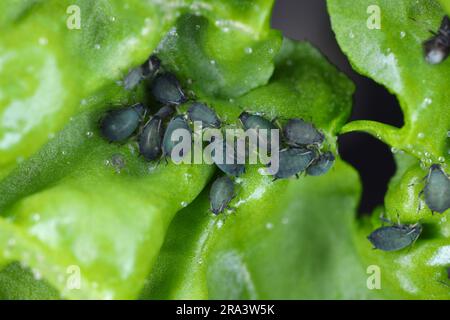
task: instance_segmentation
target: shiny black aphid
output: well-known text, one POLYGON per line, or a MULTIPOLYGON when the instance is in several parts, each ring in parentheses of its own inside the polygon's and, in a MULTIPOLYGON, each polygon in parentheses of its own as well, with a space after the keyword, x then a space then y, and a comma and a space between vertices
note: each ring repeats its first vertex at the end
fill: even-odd
POLYGON ((431 211, 435 212, 442 213, 450 208, 450 177, 445 173, 440 165, 435 164, 430 167, 429 173, 426 178, 426 183, 424 188, 421 193, 423 193, 425 202, 431 211))
POLYGON ((316 159, 313 162, 306 170, 306 174, 312 176, 320 176, 328 172, 333 165, 335 160, 335 159, 334 155, 330 152, 325 152, 316 159))
POLYGON ((163 123, 163 119, 157 116, 153 116, 149 121, 144 127, 142 132, 139 137, 139 152, 146 160, 151 161, 158 159, 161 155, 162 150, 161 146, 164 133, 163 123))
MULTIPOLYGON (((164 135, 162 144, 163 156, 165 157, 169 156, 170 158, 173 148, 180 142, 178 141, 172 141, 172 134, 173 134, 175 130, 182 129, 188 131, 190 134, 191 132, 190 128, 183 115, 177 115, 170 121, 168 125, 164 135)), ((180 156, 184 156, 185 155, 180 154, 180 156)))
POLYGON ((164 104, 178 105, 188 100, 187 99, 182 89, 178 80, 174 75, 169 73, 165 73, 157 76, 152 85, 152 93, 155 99, 164 104))
POLYGON ((145 108, 143 104, 139 103, 132 106, 124 108, 112 110, 106 113, 106 114, 101 120, 100 125, 100 129, 102 136, 111 142, 123 141, 131 136, 135 131, 138 127, 140 122, 143 118, 145 114, 145 108))
POLYGON ((290 119, 283 128, 283 135, 285 139, 287 144, 294 147, 316 145, 320 145, 324 140, 324 135, 316 129, 314 125, 305 121, 301 119, 290 119))
POLYGON ((124 86, 126 90, 131 90, 135 88, 141 81, 148 78, 152 78, 156 75, 159 70, 161 62, 155 55, 151 55, 142 65, 132 69, 130 71, 127 75, 124 80, 124 86))
POLYGON ((444 16, 440 27, 437 33, 432 31, 433 37, 427 40, 423 44, 424 52, 426 61, 431 64, 438 64, 444 61, 448 56, 450 52, 450 20, 448 16, 444 16))
POLYGON ((210 190, 209 198, 210 200, 211 210, 213 214, 217 215, 224 211, 228 206, 231 201, 235 196, 234 185, 233 181, 227 176, 223 176, 214 181, 210 190))
POLYGON ((422 231, 422 227, 419 223, 412 225, 396 225, 381 227, 375 230, 368 236, 368 240, 371 242, 375 249, 379 249, 383 251, 397 251, 405 248, 413 244, 417 240, 420 235, 422 231))
POLYGON ((236 150, 231 147, 227 148, 227 143, 223 140, 223 151, 221 159, 218 154, 217 156, 214 151, 212 152, 213 160, 217 167, 223 172, 228 175, 237 177, 245 173, 245 164, 237 164, 237 159, 236 150))
POLYGON ((220 128, 221 122, 215 112, 205 104, 198 102, 192 104, 187 113, 189 118, 192 122, 197 121, 201 121, 203 126, 203 127, 220 128))
POLYGON ((310 166, 315 159, 316 155, 315 151, 304 148, 291 148, 280 151, 279 156, 279 166, 278 171, 274 175, 275 180, 280 179, 288 178, 303 172, 310 166))

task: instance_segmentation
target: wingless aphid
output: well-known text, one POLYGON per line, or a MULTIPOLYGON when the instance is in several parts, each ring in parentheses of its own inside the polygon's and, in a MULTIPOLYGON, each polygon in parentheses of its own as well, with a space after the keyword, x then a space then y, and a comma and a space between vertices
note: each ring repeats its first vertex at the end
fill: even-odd
MULTIPOLYGON (((185 130, 191 134, 191 130, 183 115, 177 115, 170 121, 165 132, 162 143, 163 157, 167 157, 172 155, 171 154, 173 149, 179 142, 175 141, 172 141, 172 136, 176 129, 177 130, 185 130)), ((179 156, 184 156, 184 154, 179 156)))
POLYGON ((160 102, 164 104, 174 105, 178 105, 184 103, 187 99, 185 94, 182 89, 178 80, 173 74, 169 73, 165 73, 156 77, 152 84, 152 93, 155 99, 160 102))
POLYGON ((371 242, 375 249, 379 249, 383 251, 397 251, 405 248, 413 244, 417 240, 420 235, 422 231, 422 226, 418 223, 411 225, 405 225, 397 224, 390 226, 384 226, 379 228, 375 230, 368 236, 368 240, 371 242))
POLYGON ((135 88, 141 81, 148 78, 152 78, 156 75, 159 70, 161 62, 155 55, 151 55, 142 65, 132 69, 127 75, 124 80, 124 86, 126 90, 131 90, 135 88))
POLYGON ((444 16, 440 27, 437 33, 432 31, 433 37, 427 40, 423 44, 424 52, 426 61, 431 64, 438 64, 444 61, 448 56, 450 52, 450 20, 448 16, 444 16))
POLYGON ((419 195, 424 195, 425 202, 431 211, 441 213, 445 212, 446 210, 450 208, 450 177, 445 173, 440 165, 435 164, 430 167, 429 173, 426 178, 426 183, 424 188, 419 195))
POLYGON ((135 132, 138 127, 140 122, 145 115, 145 109, 144 104, 138 103, 129 107, 112 110, 106 113, 106 115, 101 119, 100 124, 100 129, 102 136, 106 139, 111 142, 117 142, 122 141, 128 138, 135 132))
POLYGON ((223 176, 215 180, 211 187, 209 196, 211 209, 210 209, 213 214, 217 215, 223 212, 228 206, 231 201, 235 196, 234 184, 232 180, 227 176, 223 176))
POLYGON ((307 122, 301 119, 290 119, 283 128, 283 135, 288 145, 294 147, 307 146, 316 145, 320 145, 324 140, 324 135, 315 128, 313 124, 307 122))
POLYGON ((221 122, 215 112, 205 104, 199 102, 195 102, 189 108, 187 113, 189 118, 192 122, 197 121, 202 122, 203 127, 220 128, 221 122))
POLYGON ((323 175, 328 172, 333 165, 335 160, 335 159, 334 155, 330 152, 325 152, 316 159, 313 162, 306 170, 306 174, 312 176, 319 176, 323 175))
POLYGON ((265 118, 259 115, 255 114, 251 114, 247 112, 244 112, 240 114, 239 118, 245 130, 254 129, 256 130, 263 129, 267 130, 267 136, 262 138, 268 139, 266 140, 265 140, 267 144, 267 150, 270 150, 271 146, 270 144, 271 142, 271 130, 278 129, 276 125, 272 122, 265 118))
POLYGON ((316 158, 316 152, 305 148, 291 148, 280 151, 279 156, 279 165, 278 172, 273 173, 275 180, 280 179, 288 178, 293 176, 297 176, 301 173, 305 171, 313 162, 316 158))
POLYGON ((214 151, 212 154, 214 162, 219 169, 226 174, 237 177, 241 175, 245 172, 245 164, 237 164, 237 159, 236 150, 230 145, 227 149, 227 145, 226 141, 223 141, 223 145, 222 158, 218 154, 216 155, 214 151))

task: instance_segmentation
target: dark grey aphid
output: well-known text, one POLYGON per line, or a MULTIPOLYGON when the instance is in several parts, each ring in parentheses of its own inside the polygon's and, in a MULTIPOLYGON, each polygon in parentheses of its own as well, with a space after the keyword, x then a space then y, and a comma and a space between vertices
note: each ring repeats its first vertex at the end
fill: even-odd
POLYGON ((422 231, 422 227, 419 223, 412 225, 397 225, 387 226, 381 227, 375 230, 368 236, 368 240, 371 242, 375 249, 379 249, 383 251, 397 251, 405 248, 413 244, 417 240, 420 235, 422 231))
POLYGON ((234 184, 232 180, 227 176, 223 176, 215 180, 210 190, 210 195, 209 195, 211 210, 213 214, 217 215, 224 211, 228 206, 231 201, 235 196, 234 184))
POLYGON ((237 157, 235 148, 227 148, 227 143, 223 140, 223 146, 222 159, 218 154, 216 155, 214 151, 212 152, 213 160, 217 167, 223 172, 228 175, 237 177, 245 173, 245 164, 237 164, 237 157))
MULTIPOLYGON (((171 155, 173 148, 181 141, 172 141, 172 134, 173 134, 175 130, 181 129, 185 130, 191 134, 191 130, 183 115, 177 115, 170 121, 165 132, 163 139, 162 145, 163 155, 164 157, 171 156, 171 155)), ((181 158, 185 154, 180 154, 181 158)))
POLYGON ((164 120, 170 117, 175 111, 175 109, 171 106, 167 105, 159 109, 157 113, 155 113, 154 117, 158 117, 164 120))
POLYGON ((438 64, 442 62, 449 56, 450 50, 450 20, 448 16, 444 16, 440 27, 437 33, 432 31, 433 37, 427 40, 423 44, 424 52, 426 61, 431 64, 438 64))
POLYGON ((221 122, 215 112, 205 104, 198 102, 192 104, 187 113, 189 118, 192 122, 197 121, 201 121, 203 126, 203 127, 220 128, 221 122))
POLYGON ((150 120, 144 127, 142 132, 139 137, 139 149, 140 153, 146 160, 151 161, 158 159, 161 156, 162 148, 161 146, 164 133, 163 123, 163 119, 157 116, 153 116, 150 120))
POLYGON ((138 127, 140 122, 145 115, 145 108, 141 102, 132 106, 124 108, 112 110, 106 113, 106 114, 101 120, 100 125, 100 129, 102 136, 111 142, 123 141, 131 136, 135 131, 138 127))
POLYGON ((324 139, 324 135, 319 131, 315 127, 312 123, 309 123, 301 119, 290 119, 286 124, 283 129, 283 135, 285 139, 287 144, 294 147, 315 145, 319 145, 323 143, 324 139))
POLYGON ((445 173, 440 165, 436 164, 432 165, 426 178, 426 184, 424 188, 421 193, 423 193, 425 202, 430 209, 434 212, 442 213, 450 208, 450 177, 445 173))
POLYGON ((131 90, 135 88, 142 80, 149 78, 153 78, 159 70, 161 62, 156 56, 152 55, 142 65, 132 69, 130 71, 127 75, 124 80, 124 86, 126 90, 131 90))
POLYGON ((164 104, 178 105, 188 100, 187 99, 186 96, 182 89, 178 80, 174 75, 169 73, 165 73, 157 76, 152 85, 152 93, 155 99, 164 104))
POLYGON ((267 150, 270 150, 271 146, 271 130, 278 129, 278 128, 274 123, 263 117, 259 115, 253 114, 251 114, 247 112, 244 112, 240 114, 239 118, 245 130, 254 129, 256 130, 263 129, 267 130, 267 137, 263 137, 261 138, 266 138, 267 146, 267 150))
POLYGON ((312 176, 320 176, 326 173, 330 170, 334 163, 335 159, 334 155, 330 152, 325 152, 316 159, 306 170, 306 174, 312 176))
POLYGON ((278 171, 274 175, 275 180, 280 179, 288 178, 294 176, 298 176, 298 174, 304 172, 312 163, 316 158, 316 152, 305 148, 288 148, 280 151, 279 156, 279 166, 278 171))

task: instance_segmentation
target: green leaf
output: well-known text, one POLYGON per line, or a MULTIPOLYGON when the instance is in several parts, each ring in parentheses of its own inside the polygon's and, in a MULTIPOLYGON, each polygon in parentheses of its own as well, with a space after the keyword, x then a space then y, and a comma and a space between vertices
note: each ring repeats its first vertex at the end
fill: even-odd
MULTIPOLYGON (((230 205, 237 211, 216 217, 209 212, 208 187, 193 204, 180 212, 171 224, 164 246, 140 298, 147 299, 276 299, 366 298, 375 296, 366 288, 366 278, 352 241, 353 219, 360 192, 360 186, 357 173, 339 159, 330 173, 320 177, 303 177, 298 180, 284 180, 273 182, 272 177, 259 175, 258 168, 252 166, 242 178, 238 179, 237 196, 230 205)), ((277 61, 275 73, 267 86, 258 88, 231 103, 243 107, 250 107, 273 117, 304 117, 311 120, 328 134, 331 148, 335 148, 334 133, 339 131, 350 111, 353 85, 308 44, 285 40, 277 61)))
MULTIPOLYGON (((342 132, 365 131, 379 138, 391 146, 396 158, 398 172, 391 180, 385 199, 385 208, 380 208, 374 212, 371 219, 363 219, 357 231, 356 240, 360 253, 366 264, 380 266, 382 275, 382 294, 387 298, 446 299, 450 297, 448 289, 442 282, 446 280, 446 269, 450 263, 448 251, 450 225, 444 215, 433 215, 420 197, 430 165, 434 163, 441 163, 445 169, 450 162, 449 152, 450 144, 448 133, 450 128, 450 112, 448 106, 450 99, 447 85, 450 74, 450 59, 438 65, 427 64, 423 55, 422 42, 432 37, 429 30, 437 30, 445 13, 437 1, 379 1, 374 9, 373 2, 364 0, 354 1, 343 1, 329 0, 328 5, 333 27, 340 45, 358 71, 384 85, 398 97, 404 116, 405 125, 401 129, 373 121, 355 121, 344 126, 342 132), (423 223, 424 231, 412 249, 395 252, 384 252, 373 250, 365 237, 382 224, 379 218, 381 213, 395 223, 423 223), (380 29, 367 27, 366 22, 376 15, 376 7, 380 8, 381 22, 380 29)), ((448 1, 441 2, 448 8, 448 1)))
MULTIPOLYGON (((153 51, 160 40, 180 16, 195 14, 214 21, 219 20, 247 30, 252 36, 250 43, 259 46, 259 40, 270 34, 268 23, 272 1, 136 1, 80 1, 75 2, 81 9, 81 30, 69 30, 66 25, 68 1, 28 2, 10 8, 8 18, 2 22, 5 30, 0 37, 1 80, 0 88, 0 265, 7 266, 1 275, 7 289, 1 293, 6 297, 54 298, 55 289, 63 298, 136 298, 163 242, 166 230, 175 213, 194 199, 206 185, 213 171, 211 165, 151 165, 138 157, 135 140, 123 145, 109 144, 99 137, 98 121, 105 109, 130 103, 146 97, 141 88, 131 95, 116 83, 130 68, 143 62, 153 51), (28 288, 20 286, 31 274, 17 267, 17 260, 37 279, 28 288), (80 288, 71 286, 75 270, 80 270, 80 288), (126 164, 119 170, 117 159, 126 164), (43 291, 28 294, 27 290, 43 291)), ((252 61, 229 61, 228 66, 235 70, 238 63, 263 84, 271 75, 270 58, 263 70, 257 70, 252 61)), ((222 77, 228 70, 221 70, 216 76, 222 77)))

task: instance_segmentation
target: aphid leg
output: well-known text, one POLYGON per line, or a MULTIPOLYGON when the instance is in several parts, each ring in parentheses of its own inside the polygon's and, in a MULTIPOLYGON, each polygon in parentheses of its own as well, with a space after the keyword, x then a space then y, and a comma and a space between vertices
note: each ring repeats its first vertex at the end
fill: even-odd
POLYGON ((437 280, 438 282, 445 286, 450 288, 450 284, 447 283, 441 280, 437 280))
POLYGON ((296 174, 295 175, 296 179, 299 179, 300 177, 298 173, 296 174))

